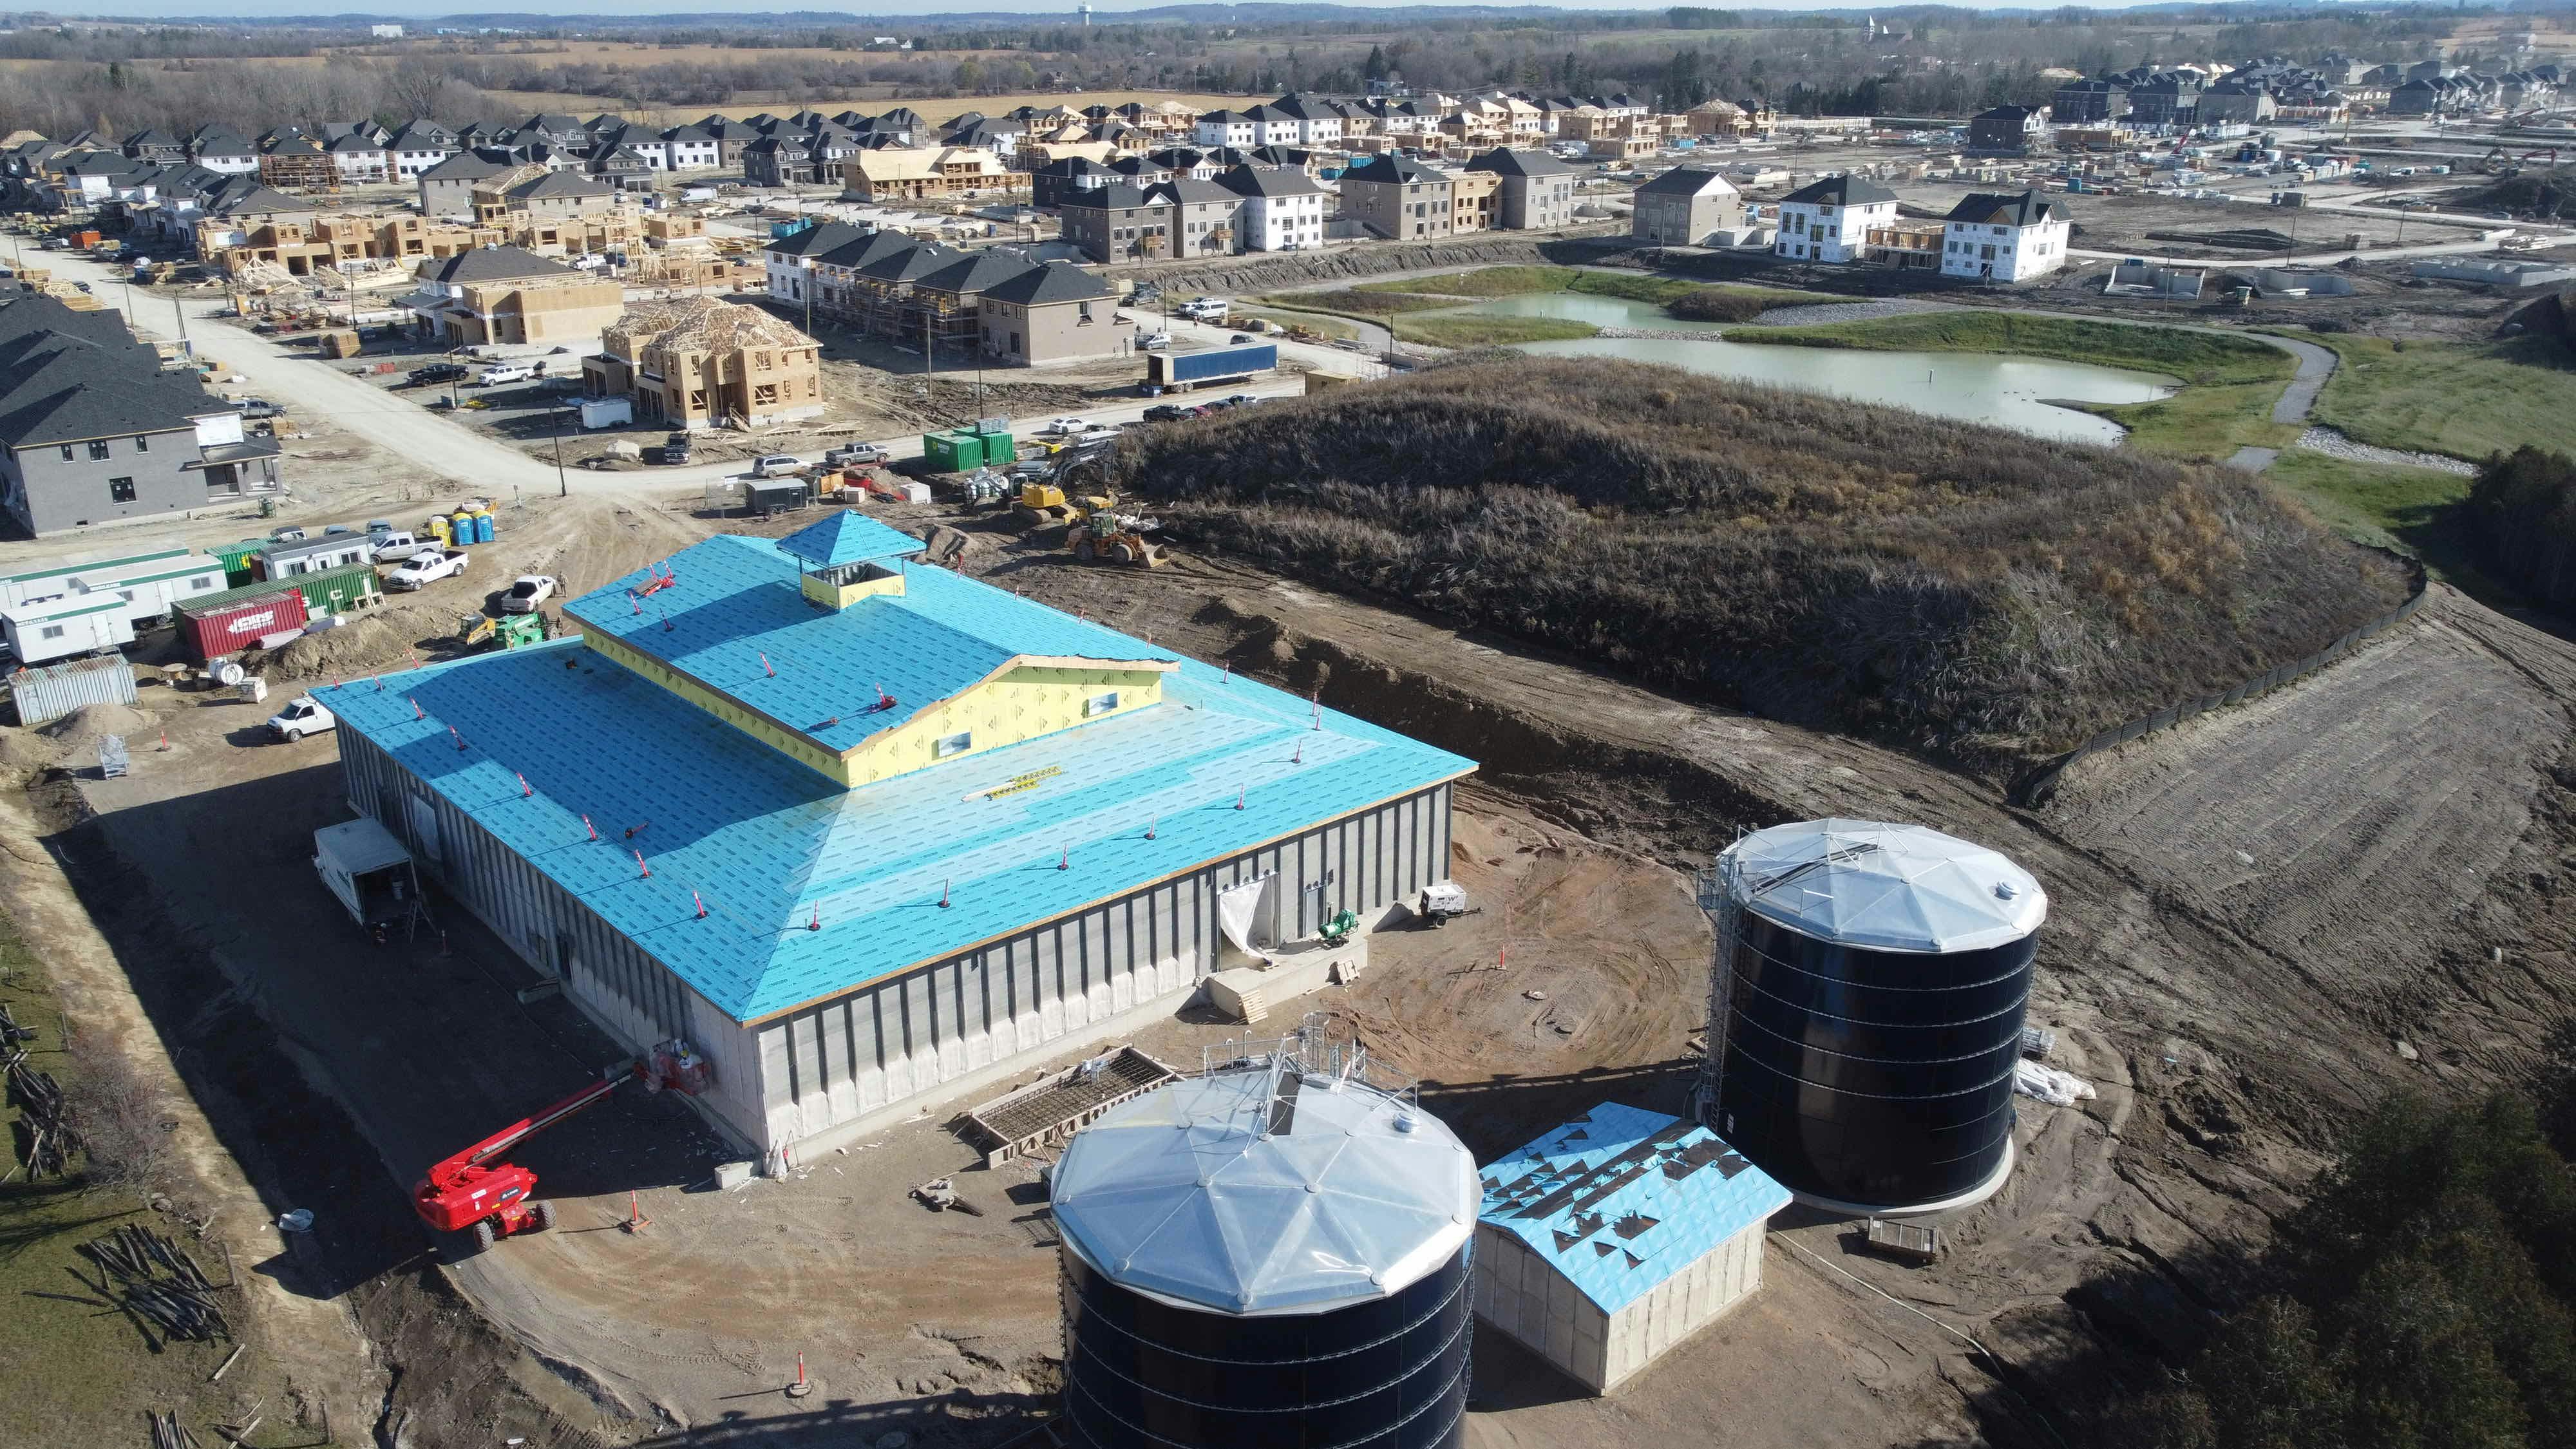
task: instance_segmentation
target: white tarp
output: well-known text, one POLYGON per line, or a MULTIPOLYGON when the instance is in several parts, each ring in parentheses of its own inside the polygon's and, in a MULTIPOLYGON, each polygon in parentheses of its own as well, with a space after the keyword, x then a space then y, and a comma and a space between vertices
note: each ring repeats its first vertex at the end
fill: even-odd
POLYGON ((1218 920, 1222 934, 1231 945, 1245 954, 1266 959, 1266 954, 1256 942, 1266 943, 1267 930, 1260 916, 1272 877, 1265 878, 1221 891, 1218 901, 1218 920))
POLYGON ((2092 1085, 2069 1073, 2025 1059, 2016 1063, 2014 1087, 2017 1092, 2054 1105, 2067 1106, 2081 1099, 2094 1099, 2098 1094, 2092 1085))

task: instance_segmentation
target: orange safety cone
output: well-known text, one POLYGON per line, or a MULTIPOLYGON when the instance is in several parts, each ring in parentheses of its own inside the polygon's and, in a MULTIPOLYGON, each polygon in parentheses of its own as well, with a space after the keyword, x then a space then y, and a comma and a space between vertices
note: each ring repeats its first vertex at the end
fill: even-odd
POLYGON ((800 1399, 811 1394, 812 1386, 806 1376, 803 1357, 801 1351, 797 1355, 797 1373, 795 1381, 786 1387, 785 1392, 788 1397, 800 1399))
POLYGON ((166 726, 160 732, 160 742, 158 748, 159 752, 168 752, 171 747, 167 735, 166 726))
POLYGON ((643 1215, 640 1210, 640 1199, 635 1189, 630 1189, 630 1217, 618 1226, 631 1234, 638 1233, 651 1225, 651 1220, 643 1215))

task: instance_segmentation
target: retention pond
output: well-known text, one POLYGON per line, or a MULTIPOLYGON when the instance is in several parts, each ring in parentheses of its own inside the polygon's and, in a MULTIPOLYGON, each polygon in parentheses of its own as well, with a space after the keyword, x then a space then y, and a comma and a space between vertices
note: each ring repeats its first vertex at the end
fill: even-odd
POLYGON ((2175 380, 2154 374, 2017 355, 1897 351, 1869 351, 1752 344, 1720 338, 1718 324, 1676 320, 1651 303, 1579 293, 1549 293, 1498 298, 1456 311, 1462 315, 1564 318, 1604 327, 1666 334, 1648 337, 1617 336, 1519 344, 1518 351, 1561 357, 1600 356, 1671 365, 1697 372, 1888 405, 2055 438, 2117 445, 2124 430, 2107 420, 2051 403, 2061 401, 2115 404, 2158 400, 2174 392, 2175 380), (1706 333, 1705 337, 1676 338, 1672 333, 1706 333))

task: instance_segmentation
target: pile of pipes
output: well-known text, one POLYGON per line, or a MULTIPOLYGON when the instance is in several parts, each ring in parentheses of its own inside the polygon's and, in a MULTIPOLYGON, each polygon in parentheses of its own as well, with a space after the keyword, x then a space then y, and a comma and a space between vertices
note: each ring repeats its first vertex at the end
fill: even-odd
POLYGON ((88 1286, 126 1311, 151 1341, 155 1325, 165 1339, 199 1341, 232 1336, 228 1322, 213 1300, 217 1289, 186 1251, 167 1238, 140 1226, 127 1225, 76 1249, 102 1270, 102 1280, 88 1286))
POLYGON ((192 1431, 181 1425, 176 1411, 151 1413, 148 1417, 151 1428, 152 1449, 201 1449, 201 1443, 192 1431))

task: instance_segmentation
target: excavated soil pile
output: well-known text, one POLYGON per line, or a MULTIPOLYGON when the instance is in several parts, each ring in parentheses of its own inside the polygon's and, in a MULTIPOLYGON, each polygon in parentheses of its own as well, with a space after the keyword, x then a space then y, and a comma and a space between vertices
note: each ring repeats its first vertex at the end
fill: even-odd
POLYGON ((2242 476, 1795 392, 1754 389, 1643 364, 1485 357, 1372 388, 1346 390, 1138 434, 1116 462, 1125 485, 1155 501, 1178 536, 1337 586, 1367 590, 1570 651, 1664 687, 1737 703, 1789 722, 1863 733, 1998 768, 2311 652, 2405 596, 2397 565, 2319 532, 2242 476))
POLYGON ((349 625, 301 636, 268 656, 261 666, 271 678, 294 680, 325 678, 336 679, 376 672, 408 663, 412 644, 382 619, 367 617, 349 625))

